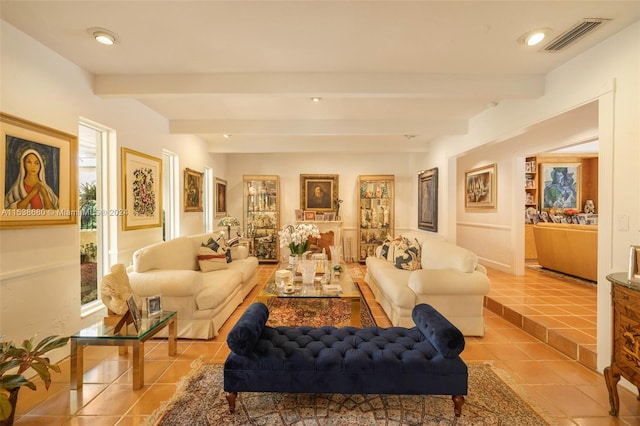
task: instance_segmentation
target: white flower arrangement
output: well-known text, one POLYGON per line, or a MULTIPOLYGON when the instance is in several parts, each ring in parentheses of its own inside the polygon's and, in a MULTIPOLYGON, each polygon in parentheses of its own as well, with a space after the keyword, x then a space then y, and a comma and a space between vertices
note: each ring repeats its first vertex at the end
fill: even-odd
POLYGON ((299 255, 304 253, 308 250, 309 242, 308 237, 320 238, 320 232, 315 224, 299 224, 295 226, 291 225, 284 226, 282 230, 278 232, 280 239, 280 248, 288 247, 291 251, 291 255, 299 255))

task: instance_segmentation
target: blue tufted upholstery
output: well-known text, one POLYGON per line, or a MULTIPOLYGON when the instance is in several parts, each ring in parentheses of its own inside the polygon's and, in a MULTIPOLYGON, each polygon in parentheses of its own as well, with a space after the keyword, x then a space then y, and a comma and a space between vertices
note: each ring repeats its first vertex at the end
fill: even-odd
POLYGON ((224 367, 224 389, 228 392, 250 391, 308 393, 349 393, 466 395, 468 374, 466 365, 459 356, 464 348, 464 338, 460 331, 428 304, 415 306, 413 317, 418 326, 412 328, 394 327, 387 328, 375 327, 360 328, 352 327, 337 328, 329 326, 315 328, 306 326, 273 328, 265 325, 269 312, 265 305, 257 303, 249 307, 229 334, 228 343, 231 350, 224 367))

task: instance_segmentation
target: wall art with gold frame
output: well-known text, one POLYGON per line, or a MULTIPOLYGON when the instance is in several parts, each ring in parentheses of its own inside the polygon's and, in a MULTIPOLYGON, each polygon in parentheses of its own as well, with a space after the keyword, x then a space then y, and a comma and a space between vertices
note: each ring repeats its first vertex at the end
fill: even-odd
POLYGON ((227 186, 227 181, 219 178, 215 178, 215 217, 222 217, 227 216, 226 202, 227 186))
POLYGON ((162 193, 161 189, 162 179, 162 159, 122 147, 122 197, 124 204, 125 214, 123 218, 123 231, 157 227, 162 227, 162 193))
POLYGON ((7 114, 0 112, 0 133, 1 137, 0 158, 0 165, 3 169, 0 175, 0 180, 4 193, 3 209, 0 215, 0 228, 21 228, 77 224, 78 212, 77 166, 78 144, 76 136, 7 114))
POLYGON ((203 179, 204 173, 187 168, 185 168, 184 175, 184 212, 203 212, 203 179))
POLYGON ((477 209, 495 209, 497 206, 497 165, 494 163, 489 165, 466 171, 464 179, 465 186, 464 187, 465 192, 464 196, 465 204, 465 208, 470 210, 477 209))
POLYGON ((331 175, 322 175, 300 174, 300 208, 304 211, 315 211, 319 212, 330 211, 335 211, 336 205, 336 201, 339 197, 339 179, 337 174, 331 175))
POLYGON ((429 231, 437 232, 438 206, 438 168, 435 168, 419 172, 418 181, 418 203, 419 207, 418 212, 418 228, 429 231))

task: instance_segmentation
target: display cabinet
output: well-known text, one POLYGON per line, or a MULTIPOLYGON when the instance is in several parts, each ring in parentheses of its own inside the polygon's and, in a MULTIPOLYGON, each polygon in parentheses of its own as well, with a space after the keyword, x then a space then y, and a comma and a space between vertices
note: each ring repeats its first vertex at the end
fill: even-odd
POLYGON ((271 175, 244 175, 243 180, 244 202, 244 230, 245 237, 248 242, 250 255, 256 256, 261 263, 276 263, 279 259, 279 245, 278 238, 280 211, 279 177, 271 175))
POLYGON ((357 255, 360 262, 364 262, 367 256, 374 255, 376 247, 382 244, 388 235, 393 236, 394 228, 394 175, 361 175, 358 179, 359 194, 358 203, 358 244, 357 255))
POLYGON ((525 209, 526 209, 531 207, 538 211, 538 189, 537 166, 537 157, 527 157, 525 163, 525 209))

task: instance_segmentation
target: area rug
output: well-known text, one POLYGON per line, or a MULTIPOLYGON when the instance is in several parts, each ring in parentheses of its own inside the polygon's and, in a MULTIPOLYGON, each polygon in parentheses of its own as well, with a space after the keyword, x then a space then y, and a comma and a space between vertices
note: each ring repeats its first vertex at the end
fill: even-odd
MULTIPOLYGON (((266 324, 272 327, 283 326, 295 326, 306 325, 314 327, 318 327, 328 325, 339 327, 347 326, 351 325, 351 301, 334 298, 273 298, 268 302, 269 312, 269 318, 266 324)), ((370 309, 364 297, 361 296, 361 327, 375 326, 376 324, 370 309)))
POLYGON ((205 364, 195 368, 193 373, 181 382, 175 395, 148 418, 144 424, 162 426, 254 425, 412 425, 443 426, 448 425, 471 426, 542 426, 550 424, 498 375, 507 374, 488 365, 469 365, 469 391, 462 409, 462 417, 456 418, 453 412, 453 403, 450 396, 422 396, 264 393, 241 392, 236 401, 236 413, 230 413, 223 389, 223 366, 218 364, 205 364))

